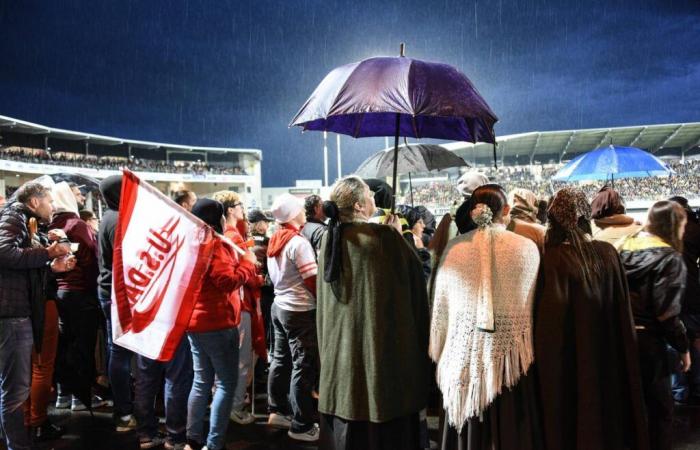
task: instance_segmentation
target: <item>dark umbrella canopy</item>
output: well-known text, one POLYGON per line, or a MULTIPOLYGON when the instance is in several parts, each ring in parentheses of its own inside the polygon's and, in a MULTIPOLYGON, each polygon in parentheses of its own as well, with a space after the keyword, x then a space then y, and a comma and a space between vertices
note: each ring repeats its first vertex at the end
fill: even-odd
MULTIPOLYGON (((400 145, 398 152, 397 170, 399 174, 428 172, 434 170, 440 170, 452 167, 469 166, 465 161, 454 153, 438 145, 423 144, 400 145)), ((394 160, 394 148, 378 152, 367 159, 359 166, 355 173, 363 178, 378 178, 392 175, 394 160)))
POLYGON ((330 131, 355 137, 392 136, 397 135, 397 113, 399 117, 398 135, 406 137, 429 138, 475 142, 495 142, 493 127, 498 119, 466 76, 453 67, 445 64, 427 62, 404 57, 377 57, 339 67, 329 73, 304 104, 289 126, 302 126, 304 130, 330 131))
POLYGON ((50 175, 54 182, 58 183, 64 181, 69 183, 73 182, 80 186, 82 186, 88 191, 99 191, 99 186, 100 182, 96 179, 87 175, 80 174, 76 173, 65 173, 56 173, 50 175))

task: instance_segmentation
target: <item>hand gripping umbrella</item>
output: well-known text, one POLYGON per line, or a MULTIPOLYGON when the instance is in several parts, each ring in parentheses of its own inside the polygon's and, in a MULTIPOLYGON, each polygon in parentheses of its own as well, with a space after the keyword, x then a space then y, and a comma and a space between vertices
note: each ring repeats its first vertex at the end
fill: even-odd
MULTIPOLYGON (((395 154, 393 176, 394 196, 396 192, 399 137, 432 138, 473 142, 486 142, 494 144, 494 163, 496 158, 493 126, 498 119, 466 76, 453 67, 445 64, 427 62, 404 57, 402 44, 400 57, 376 57, 336 68, 327 75, 307 100, 293 119, 290 126, 301 126, 305 130, 330 131, 355 137, 395 136, 394 150, 395 154)), ((394 211, 395 199, 391 206, 394 211)))

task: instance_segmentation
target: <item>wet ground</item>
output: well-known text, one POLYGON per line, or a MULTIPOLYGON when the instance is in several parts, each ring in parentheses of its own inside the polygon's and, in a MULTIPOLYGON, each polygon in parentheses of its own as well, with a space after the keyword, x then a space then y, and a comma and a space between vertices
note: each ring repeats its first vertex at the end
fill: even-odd
MULTIPOLYGON (((66 433, 60 440, 42 443, 38 448, 42 450, 127 450, 138 449, 138 439, 135 432, 123 433, 116 433, 111 422, 111 415, 108 409, 98 410, 92 418, 88 412, 71 413, 67 411, 58 411, 51 409, 50 414, 54 422, 66 427, 66 433)), ((287 437, 286 431, 273 429, 265 425, 266 416, 258 414, 256 424, 241 426, 231 422, 228 429, 226 444, 227 450, 277 450, 288 449, 292 450, 315 449, 315 445, 297 443, 287 437)), ((700 407, 688 407, 678 406, 674 425, 676 440, 674 450, 700 450, 700 407)), ((437 432, 438 424, 437 417, 428 417, 432 440, 437 440, 437 432)), ((265 399, 259 399, 257 403, 262 403, 265 399)), ((4 445, 0 444, 0 449, 5 449, 4 445)), ((260 404, 259 411, 263 411, 260 404)))

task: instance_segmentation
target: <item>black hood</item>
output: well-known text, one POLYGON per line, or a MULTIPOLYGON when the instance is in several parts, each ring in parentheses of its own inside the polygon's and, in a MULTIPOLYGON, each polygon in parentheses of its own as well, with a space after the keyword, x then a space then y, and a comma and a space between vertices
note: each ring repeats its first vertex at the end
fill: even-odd
POLYGON ((425 226, 425 233, 433 234, 436 228, 436 220, 434 215, 424 206, 419 205, 414 208, 422 218, 425 226))
POLYGON ((412 229, 416 223, 421 217, 417 210, 411 206, 405 205, 396 205, 396 211, 403 216, 406 220, 408 225, 408 229, 412 229))
POLYGON ((122 175, 113 175, 101 180, 99 187, 100 191, 108 207, 113 210, 118 211, 119 207, 122 181, 122 175))
POLYGON ((364 179, 365 182, 374 194, 375 204, 378 208, 386 209, 391 208, 393 197, 393 189, 385 182, 378 179, 364 179))
POLYGON ((209 225, 217 232, 221 234, 223 233, 221 222, 223 216, 224 210, 223 204, 217 201, 205 198, 199 198, 192 208, 192 214, 199 218, 209 225))

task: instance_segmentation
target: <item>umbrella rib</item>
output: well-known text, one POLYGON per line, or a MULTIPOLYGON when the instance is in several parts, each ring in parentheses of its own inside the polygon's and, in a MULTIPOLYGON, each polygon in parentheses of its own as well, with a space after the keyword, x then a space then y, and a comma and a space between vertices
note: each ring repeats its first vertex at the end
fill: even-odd
POLYGON ((420 139, 421 138, 418 133, 416 121, 415 116, 415 114, 412 114, 411 117, 411 121, 413 130, 415 137, 420 139))

